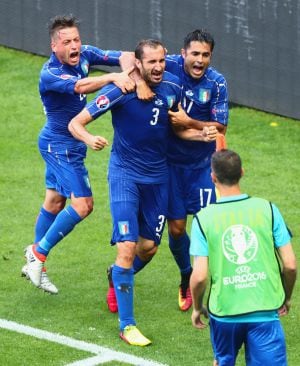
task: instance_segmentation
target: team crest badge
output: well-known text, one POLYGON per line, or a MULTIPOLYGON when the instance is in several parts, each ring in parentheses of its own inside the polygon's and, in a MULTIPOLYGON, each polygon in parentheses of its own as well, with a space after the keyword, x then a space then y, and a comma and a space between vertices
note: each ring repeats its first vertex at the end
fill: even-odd
POLYGON ((88 188, 91 188, 91 186, 89 178, 86 174, 83 178, 84 178, 85 183, 88 188))
POLYGON ((130 234, 129 233, 129 222, 127 221, 122 221, 118 222, 119 233, 122 235, 130 234))
POLYGON ((200 102, 205 103, 209 101, 211 97, 211 93, 209 89, 202 89, 202 87, 199 91, 199 98, 200 102))
POLYGON ((87 76, 89 71, 89 64, 86 60, 81 63, 81 68, 85 76, 87 76))
POLYGON ((172 108, 175 102, 175 95, 170 95, 172 96, 167 96, 168 107, 171 108, 172 108))

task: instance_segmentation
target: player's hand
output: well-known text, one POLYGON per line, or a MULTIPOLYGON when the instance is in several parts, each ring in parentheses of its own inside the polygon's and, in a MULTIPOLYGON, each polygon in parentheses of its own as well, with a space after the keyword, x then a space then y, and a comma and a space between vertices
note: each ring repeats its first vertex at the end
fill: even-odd
POLYGON ((176 127, 188 127, 189 119, 188 115, 186 113, 182 107, 180 102, 178 105, 178 111, 176 112, 169 110, 168 112, 172 125, 176 127))
POLYGON ((133 66, 119 73, 115 73, 115 77, 114 84, 121 89, 124 94, 131 92, 133 92, 135 89, 135 83, 130 76, 130 75, 135 69, 135 67, 133 66))
POLYGON ((278 309, 278 314, 279 316, 283 316, 288 315, 290 308, 291 304, 290 301, 286 300, 282 307, 278 309))
POLYGON ((204 139, 205 142, 211 142, 215 140, 216 140, 218 132, 217 128, 214 126, 205 126, 202 132, 204 139))
POLYGON ((206 308, 204 307, 203 307, 199 310, 195 310, 194 308, 191 316, 192 324, 195 328, 199 329, 203 329, 207 327, 207 324, 203 323, 203 322, 201 319, 201 314, 206 318, 208 318, 208 313, 206 308))
POLYGON ((91 136, 90 141, 89 140, 88 144, 93 150, 98 151, 103 149, 104 147, 109 146, 109 144, 107 140, 104 137, 100 136, 91 136))
POLYGON ((143 79, 139 79, 141 80, 136 81, 136 91, 138 99, 145 101, 149 101, 152 100, 155 95, 155 94, 143 79))

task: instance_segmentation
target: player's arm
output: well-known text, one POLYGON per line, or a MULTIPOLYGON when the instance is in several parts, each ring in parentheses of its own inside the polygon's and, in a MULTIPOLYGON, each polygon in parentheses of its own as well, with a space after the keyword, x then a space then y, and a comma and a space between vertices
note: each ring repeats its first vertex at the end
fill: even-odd
POLYGON ((224 135, 225 135, 226 131, 226 126, 216 121, 202 121, 191 118, 185 111, 182 107, 180 102, 178 105, 178 111, 175 111, 169 110, 169 114, 170 120, 173 126, 178 127, 183 127, 188 129, 192 129, 201 130, 205 127, 214 126, 217 128, 218 132, 224 135))
POLYGON ((92 121, 93 119, 88 110, 85 108, 71 120, 68 126, 70 133, 77 139, 82 141, 89 146, 94 150, 102 150, 104 147, 109 145, 108 141, 104 137, 92 135, 86 128, 86 125, 92 121))
POLYGON ((189 128, 191 129, 187 129, 178 127, 177 128, 173 127, 173 130, 176 135, 181 138, 185 140, 196 141, 210 142, 215 141, 217 137, 218 131, 215 126, 206 126, 201 130, 195 129, 189 128))
POLYGON ((88 77, 80 79, 75 83, 74 91, 79 94, 88 94, 96 91, 97 90, 110 83, 113 83, 121 89, 123 93, 132 92, 135 88, 135 82, 131 79, 130 75, 134 70, 134 66, 128 68, 122 72, 118 73, 108 73, 100 76, 88 77))
POLYGON ((122 52, 122 53, 119 59, 120 65, 123 71, 131 67, 134 67, 133 71, 130 75, 132 79, 133 79, 136 86, 136 92, 139 99, 142 100, 147 101, 152 100, 155 94, 147 84, 143 78, 142 78, 140 73, 137 67, 135 67, 135 61, 135 57, 134 52, 122 52))
POLYGON ((282 264, 282 274, 283 284, 285 292, 285 302, 284 307, 280 309, 279 314, 282 315, 286 315, 289 311, 291 304, 291 299, 296 279, 297 273, 297 264, 296 259, 291 243, 286 243, 288 244, 278 247, 278 251, 282 264))
POLYGON ((193 271, 190 280, 190 287, 193 303, 193 311, 191 317, 192 323, 194 327, 201 329, 207 326, 202 322, 201 317, 201 313, 207 318, 207 310, 203 305, 203 301, 206 287, 208 268, 208 257, 202 256, 195 256, 193 264, 193 271))

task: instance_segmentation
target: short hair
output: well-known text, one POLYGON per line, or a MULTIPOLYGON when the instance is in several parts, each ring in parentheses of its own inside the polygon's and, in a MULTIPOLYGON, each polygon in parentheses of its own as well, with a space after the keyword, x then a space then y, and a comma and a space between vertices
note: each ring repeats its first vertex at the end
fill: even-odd
POLYGON ((184 39, 184 48, 185 50, 189 48, 192 41, 204 42, 210 45, 211 51, 213 51, 215 43, 213 36, 206 30, 204 29, 197 29, 186 35, 186 36, 184 39))
POLYGON ((69 15, 58 15, 50 19, 48 26, 49 34, 51 39, 55 37, 57 32, 61 30, 61 29, 74 27, 79 28, 80 23, 78 19, 74 16, 71 14, 69 15))
POLYGON ((242 162, 240 156, 235 152, 231 150, 226 149, 222 149, 222 150, 215 152, 212 156, 211 162, 211 166, 212 170, 216 177, 218 181, 222 184, 230 186, 234 185, 238 183, 242 176, 242 162))
POLYGON ((135 58, 141 60, 143 57, 144 51, 144 47, 147 46, 155 49, 159 47, 161 47, 165 50, 164 46, 161 41, 154 39, 144 39, 146 40, 141 40, 137 45, 135 49, 135 58))

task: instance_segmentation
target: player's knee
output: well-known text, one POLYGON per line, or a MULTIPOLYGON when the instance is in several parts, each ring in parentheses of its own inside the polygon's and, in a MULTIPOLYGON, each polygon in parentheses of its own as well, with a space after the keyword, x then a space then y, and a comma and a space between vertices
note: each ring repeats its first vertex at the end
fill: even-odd
POLYGON ((132 244, 134 243, 130 242, 125 242, 127 241, 120 243, 122 244, 118 246, 118 251, 117 255, 116 264, 120 266, 125 268, 129 268, 132 266, 136 252, 135 254, 135 242, 133 246, 132 244))
POLYGON ((90 214, 92 213, 93 209, 93 202, 88 202, 85 206, 84 204, 83 211, 83 216, 81 217, 86 217, 90 214))
POLYGON ((141 249, 138 254, 142 260, 146 261, 150 261, 152 258, 156 253, 158 249, 158 246, 153 243, 153 245, 149 247, 149 246, 146 248, 141 248, 141 249))
POLYGON ((66 200, 65 198, 51 198, 53 199, 46 198, 43 204, 43 206, 46 211, 50 212, 55 215, 56 215, 65 208, 66 200))
POLYGON ((56 202, 55 205, 55 209, 57 213, 58 213, 64 209, 65 205, 65 201, 59 201, 61 202, 56 202))
POLYGON ((72 203, 72 205, 81 218, 84 218, 88 216, 93 210, 93 200, 91 199, 81 199, 77 201, 72 203))
POLYGON ((171 237, 176 240, 180 239, 184 234, 186 230, 185 226, 177 225, 172 225, 174 226, 168 228, 170 229, 168 230, 171 237))
POLYGON ((176 240, 178 240, 185 234, 186 228, 186 221, 184 220, 172 220, 168 221, 168 232, 171 237, 176 240))

